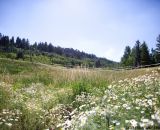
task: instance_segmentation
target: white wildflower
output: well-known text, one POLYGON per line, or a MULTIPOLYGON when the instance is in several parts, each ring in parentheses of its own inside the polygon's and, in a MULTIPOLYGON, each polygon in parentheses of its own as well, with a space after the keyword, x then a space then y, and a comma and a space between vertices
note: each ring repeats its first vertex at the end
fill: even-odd
POLYGON ((151 115, 151 118, 154 119, 155 119, 155 115, 151 115))
POLYGON ((145 111, 141 111, 142 115, 144 112, 145 111))
POLYGON ((84 116, 82 116, 78 119, 80 119, 80 127, 82 127, 86 124, 87 120, 87 117, 83 115, 84 116))
POLYGON ((120 122, 116 122, 116 126, 119 126, 120 124, 120 122))
POLYGON ((145 123, 149 122, 149 119, 141 119, 141 121, 145 123))
POLYGON ((125 122, 126 124, 130 122, 129 120, 125 120, 125 122))
POLYGON ((131 124, 134 128, 137 127, 137 121, 133 119, 131 120, 130 121, 131 124))
POLYGON ((146 102, 151 106, 152 106, 152 100, 150 99, 146 102))
POLYGON ((71 120, 66 120, 65 124, 67 128, 68 128, 72 125, 71 120))
POLYGON ((13 125, 10 123, 5 123, 7 126, 11 127, 13 125))

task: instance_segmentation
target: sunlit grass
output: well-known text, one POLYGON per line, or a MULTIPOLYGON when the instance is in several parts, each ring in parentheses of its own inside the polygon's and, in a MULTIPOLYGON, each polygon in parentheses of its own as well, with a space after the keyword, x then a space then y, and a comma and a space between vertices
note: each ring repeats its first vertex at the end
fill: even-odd
POLYGON ((31 63, 31 62, 2 59, 0 61, 0 125, 3 130, 13 129, 14 130, 20 130, 24 129, 29 130, 55 128, 57 129, 62 128, 72 129, 76 128, 81 129, 102 129, 139 128, 140 124, 137 123, 144 123, 140 121, 147 118, 150 123, 154 122, 154 126, 148 126, 151 128, 157 127, 157 118, 152 120, 151 116, 159 115, 157 110, 160 108, 160 100, 158 94, 160 90, 159 75, 160 70, 157 68, 152 68, 132 70, 117 71, 101 69, 83 69, 79 68, 67 69, 63 67, 31 63), (150 99, 145 100, 147 95, 152 94, 151 99, 152 103, 156 102, 155 108, 141 106, 137 106, 138 103, 142 105, 144 100, 150 103, 150 99))

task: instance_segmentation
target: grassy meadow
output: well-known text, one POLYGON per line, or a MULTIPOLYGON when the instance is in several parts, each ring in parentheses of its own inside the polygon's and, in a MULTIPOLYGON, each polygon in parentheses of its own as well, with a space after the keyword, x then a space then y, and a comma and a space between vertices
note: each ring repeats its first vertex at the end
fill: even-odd
POLYGON ((121 130, 130 129, 160 129, 160 67, 131 70, 113 71, 115 70, 75 68, 69 69, 59 66, 32 63, 25 61, 21 61, 5 59, 0 59, 0 129, 5 130, 62 130, 60 129, 69 130, 115 130, 123 129, 121 130))

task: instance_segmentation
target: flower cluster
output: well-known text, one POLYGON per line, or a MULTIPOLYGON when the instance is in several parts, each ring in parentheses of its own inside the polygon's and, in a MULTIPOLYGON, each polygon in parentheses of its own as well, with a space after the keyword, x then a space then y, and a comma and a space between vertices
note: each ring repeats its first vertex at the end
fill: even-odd
POLYGON ((0 127, 2 127, 2 125, 7 125, 5 126, 11 127, 13 125, 17 124, 17 121, 18 123, 22 114, 20 111, 21 110, 16 109, 18 110, 15 110, 3 109, 0 114, 0 127))
MULTIPOLYGON (((90 96, 88 97, 83 93, 77 96, 74 102, 81 104, 77 108, 72 111, 69 119, 65 120, 66 121, 60 125, 64 129, 68 129, 72 130, 77 129, 104 129, 108 126, 108 129, 132 129, 141 128, 145 129, 150 128, 159 128, 160 122, 160 99, 159 101, 160 93, 160 74, 156 71, 154 71, 150 74, 143 75, 135 78, 121 80, 112 84, 108 86, 104 93, 104 95, 98 98, 94 96, 90 96), (89 105, 93 103, 95 105, 89 105)), ((87 94, 90 95, 92 94, 87 94)))
POLYGON ((75 99, 70 103, 55 105, 57 101, 56 95, 58 91, 61 95, 67 91, 62 91, 65 89, 60 89, 56 92, 54 88, 50 88, 39 83, 34 83, 22 88, 15 89, 10 85, 5 84, 4 82, 0 82, 0 85, 5 92, 9 93, 10 96, 9 103, 16 108, 21 108, 20 110, 14 109, 5 109, 1 108, 0 115, 0 126, 13 127, 20 122, 25 120, 20 120, 21 116, 25 116, 26 113, 36 116, 36 122, 39 122, 37 129, 40 129, 40 125, 42 128, 51 129, 78 130, 85 129, 99 130, 110 129, 110 130, 117 129, 156 129, 160 129, 160 79, 160 75, 159 71, 153 71, 152 73, 139 76, 135 78, 129 78, 115 82, 111 83, 110 85, 106 86, 105 90, 100 88, 93 88, 93 91, 97 91, 90 93, 83 92, 79 95, 76 95, 75 99))

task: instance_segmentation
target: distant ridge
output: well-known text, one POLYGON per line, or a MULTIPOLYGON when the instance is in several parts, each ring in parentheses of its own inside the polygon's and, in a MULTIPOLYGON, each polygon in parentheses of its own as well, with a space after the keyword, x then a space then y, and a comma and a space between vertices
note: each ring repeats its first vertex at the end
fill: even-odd
MULTIPOLYGON (((112 61, 105 58, 97 57, 97 56, 93 54, 89 54, 85 52, 81 51, 80 51, 77 49, 69 48, 65 48, 58 46, 54 46, 52 43, 42 42, 30 44, 28 39, 17 37, 16 38, 3 35, 0 32, 0 50, 1 52, 10 53, 15 53, 18 55, 19 52, 23 53, 25 60, 25 55, 28 56, 30 56, 31 61, 32 60, 36 59, 33 57, 37 56, 37 58, 41 56, 41 55, 45 56, 50 59, 51 64, 55 64, 54 63, 63 65, 64 66, 84 65, 90 67, 109 67, 117 64, 117 62, 112 61)), ((16 56, 15 58, 16 58, 20 59, 16 56)))

